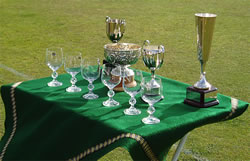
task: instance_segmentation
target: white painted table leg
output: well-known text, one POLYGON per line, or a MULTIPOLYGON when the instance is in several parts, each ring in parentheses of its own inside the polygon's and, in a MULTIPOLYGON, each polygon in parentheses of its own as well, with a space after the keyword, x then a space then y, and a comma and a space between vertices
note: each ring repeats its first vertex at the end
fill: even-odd
POLYGON ((176 150, 172 159, 172 161, 177 161, 181 151, 186 141, 188 134, 188 133, 183 137, 182 138, 179 143, 176 150))

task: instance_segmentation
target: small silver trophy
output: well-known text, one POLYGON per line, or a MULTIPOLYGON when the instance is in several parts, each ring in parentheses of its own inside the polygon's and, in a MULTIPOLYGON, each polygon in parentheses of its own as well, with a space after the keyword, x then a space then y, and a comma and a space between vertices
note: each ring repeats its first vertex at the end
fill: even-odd
POLYGON ((125 31, 125 29, 126 23, 124 19, 111 19, 108 15, 106 18, 106 33, 109 39, 114 43, 118 43, 118 41, 122 38, 125 31))
POLYGON ((197 48, 198 60, 200 61, 201 67, 201 73, 200 80, 197 82, 192 86, 187 88, 187 92, 185 101, 183 102, 185 103, 193 106, 200 107, 200 108, 213 106, 219 104, 218 100, 214 97, 210 97, 213 95, 217 96, 216 95, 217 88, 208 83, 205 77, 205 70, 206 64, 209 58, 212 41, 213 33, 215 24, 216 16, 215 14, 205 13, 196 13, 195 16, 196 27, 197 37, 197 48))
POLYGON ((163 63, 164 58, 165 48, 163 45, 152 45, 149 40, 145 40, 142 48, 142 52, 144 65, 150 69, 151 73, 152 80, 151 81, 151 85, 156 87, 157 89, 159 86, 155 80, 155 71, 161 67, 163 63))

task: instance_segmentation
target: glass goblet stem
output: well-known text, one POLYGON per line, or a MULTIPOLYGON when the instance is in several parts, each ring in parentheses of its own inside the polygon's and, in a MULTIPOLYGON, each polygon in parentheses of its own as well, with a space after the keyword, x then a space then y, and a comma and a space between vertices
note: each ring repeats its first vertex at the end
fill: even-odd
POLYGON ((155 112, 155 108, 154 108, 153 104, 149 104, 149 106, 147 112, 149 115, 149 117, 152 117, 154 112, 155 112))
POLYGON ((76 87, 75 84, 77 81, 77 77, 76 79, 75 75, 72 75, 71 81, 70 81, 72 85, 70 86, 72 87, 76 87))
POLYGON ((115 94, 113 90, 114 89, 109 89, 108 93, 109 99, 111 102, 113 99, 113 97, 115 94))
POLYGON ((93 94, 93 92, 94 86, 92 81, 89 81, 88 87, 89 93, 89 94, 93 94))
POLYGON ((56 71, 53 70, 53 72, 51 76, 52 76, 53 80, 54 81, 55 81, 58 75, 56 71))
POLYGON ((130 100, 129 101, 130 106, 131 104, 130 109, 136 108, 133 106, 136 104, 136 100, 134 96, 131 96, 130 100))

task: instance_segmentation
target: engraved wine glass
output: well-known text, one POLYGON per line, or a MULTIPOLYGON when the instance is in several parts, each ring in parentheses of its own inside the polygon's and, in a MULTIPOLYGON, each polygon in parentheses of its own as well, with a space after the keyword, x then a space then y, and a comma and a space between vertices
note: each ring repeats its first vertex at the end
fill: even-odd
POLYGON ((163 96, 163 88, 161 80, 159 77, 155 77, 154 79, 157 83, 160 86, 156 87, 153 85, 152 84, 151 77, 144 77, 142 81, 142 99, 149 104, 148 110, 147 111, 149 115, 148 116, 148 117, 143 118, 142 121, 145 124, 156 124, 160 122, 160 119, 156 118, 158 117, 153 116, 153 114, 155 111, 154 104, 162 100, 163 96))
POLYGON ((72 85, 70 87, 66 88, 66 91, 69 92, 80 92, 81 90, 81 88, 80 88, 75 85, 77 81, 76 75, 79 73, 80 73, 81 69, 81 65, 82 57, 80 52, 67 52, 64 60, 64 68, 66 71, 66 72, 70 74, 72 78, 71 79, 70 81, 72 85))
POLYGON ((93 93, 94 86, 93 83, 96 79, 98 79, 100 75, 100 62, 99 58, 94 58, 90 59, 84 59, 82 60, 81 69, 81 73, 83 78, 89 82, 88 88, 89 92, 87 94, 83 95, 83 98, 88 99, 97 99, 99 97, 98 95, 93 93))
POLYGON ((102 70, 101 79, 103 84, 109 88, 108 94, 109 98, 109 99, 103 102, 103 105, 107 107, 112 107, 120 105, 121 104, 113 99, 113 98, 115 94, 114 90, 113 92, 114 87, 116 87, 121 81, 121 76, 120 78, 121 73, 121 69, 120 66, 115 67, 115 66, 108 64, 104 64, 102 70))
POLYGON ((57 76, 58 78, 58 73, 56 71, 62 66, 63 62, 63 52, 62 48, 47 48, 46 51, 46 63, 53 72, 51 76, 52 76, 53 80, 47 84, 49 85, 47 86, 54 87, 62 86, 63 83, 56 80, 57 76))
POLYGON ((138 115, 142 112, 140 110, 135 108, 136 101, 135 97, 139 92, 140 94, 141 89, 141 85, 142 79, 143 78, 142 71, 134 69, 131 69, 134 75, 132 76, 127 76, 123 77, 123 88, 126 93, 130 95, 131 99, 130 97, 129 104, 132 105, 128 108, 124 110, 124 114, 129 115, 138 115), (133 84, 129 83, 125 83, 128 82, 133 82, 133 84))

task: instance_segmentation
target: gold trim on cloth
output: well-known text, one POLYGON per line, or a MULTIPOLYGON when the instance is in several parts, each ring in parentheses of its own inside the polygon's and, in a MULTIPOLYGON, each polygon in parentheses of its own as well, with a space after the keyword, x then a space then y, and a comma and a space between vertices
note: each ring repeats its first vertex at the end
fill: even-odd
POLYGON ((139 143, 150 160, 154 161, 158 161, 158 160, 155 155, 151 149, 149 145, 144 138, 139 135, 132 133, 124 133, 117 136, 112 138, 113 139, 109 139, 102 143, 98 144, 97 145, 90 148, 81 153, 75 157, 74 157, 68 160, 71 161, 80 161, 78 160, 82 159, 88 155, 97 151, 119 140, 123 138, 130 138, 134 139, 139 143))
POLYGON ((238 99, 234 98, 231 97, 231 113, 230 111, 229 115, 226 116, 224 120, 227 120, 228 119, 234 114, 238 107, 238 99))
POLYGON ((14 136, 16 131, 17 125, 17 118, 16 107, 15 92, 15 88, 23 82, 18 82, 14 84, 13 84, 10 91, 10 95, 12 104, 12 108, 13 124, 12 131, 2 151, 0 156, 0 160, 2 160, 6 151, 7 148, 14 136))

